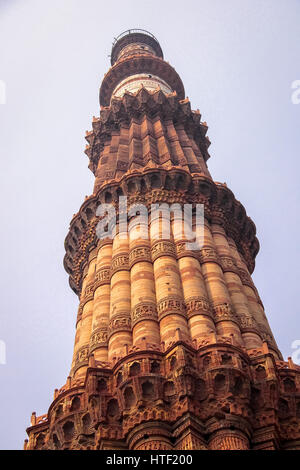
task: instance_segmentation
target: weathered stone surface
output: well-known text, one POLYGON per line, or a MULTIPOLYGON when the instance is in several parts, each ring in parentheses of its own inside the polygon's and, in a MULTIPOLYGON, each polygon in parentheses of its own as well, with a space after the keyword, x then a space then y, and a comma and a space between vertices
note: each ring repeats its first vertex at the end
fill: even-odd
POLYGON ((271 331, 259 296, 250 275, 259 246, 253 223, 227 186, 213 181, 207 168, 209 140, 206 136, 207 125, 201 122, 199 112, 192 111, 179 76, 163 59, 162 52, 156 39, 146 33, 132 32, 120 38, 113 48, 112 65, 102 84, 100 96, 102 106, 99 118, 94 118, 92 131, 87 133, 89 166, 95 175, 94 193, 88 197, 72 220, 66 242, 65 268, 70 276, 70 285, 80 298, 71 371, 66 383, 55 395, 47 414, 38 417, 33 413, 25 449, 74 449, 195 450, 300 449, 300 367, 283 361, 271 331), (153 235, 153 220, 143 226, 143 234, 149 230, 149 239, 132 237, 137 219, 132 216, 130 233, 127 238, 117 224, 114 239, 99 240, 95 230, 100 219, 96 214, 99 203, 117 204, 121 195, 128 196, 128 204, 144 204, 151 215, 151 204, 204 204, 204 243, 200 250, 189 249, 183 236, 178 236, 178 221, 174 215, 171 221, 170 237, 157 239, 153 235), (160 79, 168 85, 162 89, 150 88, 160 79), (146 72, 151 76, 136 90, 137 85, 146 72), (135 93, 123 91, 124 78, 135 93))

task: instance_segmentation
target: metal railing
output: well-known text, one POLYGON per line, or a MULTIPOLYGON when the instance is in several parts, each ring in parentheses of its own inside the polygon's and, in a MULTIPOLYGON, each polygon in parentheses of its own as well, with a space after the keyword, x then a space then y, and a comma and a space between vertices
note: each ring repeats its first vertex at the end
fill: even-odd
POLYGON ((156 41, 158 42, 158 41, 154 35, 148 31, 143 29, 129 29, 123 32, 115 38, 114 37, 114 41, 112 45, 114 47, 115 44, 123 37, 130 34, 138 33, 145 34, 151 37, 156 41))

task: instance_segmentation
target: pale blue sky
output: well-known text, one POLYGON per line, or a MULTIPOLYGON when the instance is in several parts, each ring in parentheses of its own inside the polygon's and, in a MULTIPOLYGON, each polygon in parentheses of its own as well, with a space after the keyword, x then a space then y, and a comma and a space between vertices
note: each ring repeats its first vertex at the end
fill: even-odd
POLYGON ((68 278, 63 268, 64 242, 70 220, 88 194, 92 193, 93 175, 87 168, 88 160, 84 153, 86 129, 91 129, 92 115, 99 115, 98 91, 102 78, 108 67, 112 38, 128 28, 140 27, 151 31, 159 40, 165 56, 181 76, 194 110, 198 107, 209 126, 208 134, 211 140, 209 168, 215 180, 227 183, 255 222, 261 246, 253 278, 260 293, 274 334, 285 358, 292 354, 291 343, 300 338, 299 315, 299 193, 300 105, 293 105, 291 99, 291 83, 300 78, 300 2, 295 0, 151 0, 104 1, 100 0, 0 0, 0 77, 7 85, 7 103, 0 106, 1 183, 1 310, 0 337, 7 345, 7 365, 0 365, 0 448, 21 448, 32 410, 45 414, 53 397, 53 390, 63 385, 68 374, 71 360, 78 301, 68 285, 68 278))

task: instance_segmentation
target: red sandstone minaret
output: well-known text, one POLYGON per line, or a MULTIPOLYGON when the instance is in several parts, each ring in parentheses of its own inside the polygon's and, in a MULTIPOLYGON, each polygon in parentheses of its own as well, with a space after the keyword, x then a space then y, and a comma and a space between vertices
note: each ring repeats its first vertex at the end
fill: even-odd
POLYGON ((80 300, 76 324, 76 333, 72 366, 66 385, 56 392, 47 414, 39 417, 33 414, 25 447, 29 449, 163 449, 167 450, 200 449, 300 449, 300 367, 283 361, 269 326, 261 300, 251 278, 258 247, 254 224, 226 185, 214 182, 207 167, 209 141, 206 136, 207 126, 199 112, 192 110, 179 75, 163 58, 161 47, 153 35, 143 30, 130 30, 119 36, 112 47, 111 67, 103 80, 100 90, 100 118, 93 118, 92 131, 87 132, 89 167, 95 176, 94 193, 88 197, 72 220, 66 242, 65 267, 70 276, 70 284, 80 300), (153 204, 204 205, 204 243, 200 250, 187 249, 186 240, 180 233, 177 217, 172 217, 170 237, 154 237, 157 220, 150 217, 153 204), (118 211, 119 197, 126 197, 129 205, 139 204, 148 209, 149 217, 137 236, 133 236, 137 228, 135 217, 128 216, 129 230, 126 234, 118 223, 115 237, 99 239, 95 230, 100 219, 96 213, 100 204, 111 204, 118 211))

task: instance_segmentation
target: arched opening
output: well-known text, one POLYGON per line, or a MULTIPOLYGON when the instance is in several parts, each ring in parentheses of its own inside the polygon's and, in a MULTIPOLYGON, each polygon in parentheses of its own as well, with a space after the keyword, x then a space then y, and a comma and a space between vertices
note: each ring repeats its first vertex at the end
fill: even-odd
POLYGON ((234 395, 241 395, 243 391, 243 381, 241 377, 237 377, 234 379, 234 383, 233 386, 232 391, 234 395))
POLYGON ((173 355, 170 360, 170 369, 171 371, 175 369, 177 364, 177 360, 175 355, 173 355))
POLYGON ((157 189, 160 188, 161 184, 160 179, 158 175, 152 175, 151 178, 151 186, 153 189, 157 189))
POLYGON ((93 217, 93 210, 92 212, 91 208, 87 207, 89 208, 86 208, 85 213, 88 221, 90 221, 93 217))
POLYGON ((89 413, 88 413, 84 415, 82 419, 83 428, 85 432, 87 432, 91 425, 91 418, 89 413))
POLYGON ((204 357, 203 361, 203 365, 204 367, 208 367, 211 361, 211 359, 209 355, 208 355, 204 357))
POLYGON ((152 382, 148 381, 147 381, 142 384, 142 392, 143 398, 148 399, 154 398, 154 387, 152 382))
POLYGON ((231 364, 232 364, 232 356, 228 354, 227 355, 226 353, 221 356, 221 361, 222 365, 231 364))
POLYGON ((144 179, 142 179, 140 185, 140 192, 144 194, 145 192, 146 194, 147 189, 144 179))
POLYGON ((55 435, 54 433, 52 438, 53 444, 55 449, 59 449, 61 448, 61 444, 56 434, 55 435))
POLYGON ((288 393, 292 393, 296 391, 295 381, 290 378, 285 378, 283 382, 284 387, 284 391, 288 393))
POLYGON ((57 419, 63 415, 63 405, 59 405, 57 409, 56 408, 55 417, 57 419))
POLYGON ((37 449, 38 450, 42 448, 45 442, 45 435, 42 433, 38 435, 36 441, 35 449, 37 449))
POLYGON ((74 230, 76 235, 78 238, 81 234, 81 233, 80 229, 76 226, 75 225, 74 230))
POLYGON ((150 372, 155 374, 159 374, 160 372, 160 366, 159 362, 155 361, 154 361, 152 362, 151 363, 150 372))
POLYGON ((124 392, 124 396, 125 404, 126 408, 131 408, 136 402, 136 400, 132 387, 127 387, 124 392))
POLYGON ((68 441, 72 439, 75 433, 75 429, 74 424, 72 421, 67 421, 63 426, 63 432, 65 440, 68 441))
POLYGON ((80 400, 80 398, 78 397, 74 397, 72 401, 71 407, 71 411, 75 411, 79 410, 81 405, 80 400))
POLYGON ((287 418, 289 414, 289 409, 288 402, 285 400, 281 398, 278 403, 278 409, 279 417, 282 419, 287 418))
POLYGON ((259 408, 260 408, 261 404, 261 390, 256 388, 252 388, 251 393, 251 401, 250 401, 252 409, 255 410, 259 408))
POLYGON ((118 198, 122 196, 123 196, 123 192, 121 188, 118 188, 116 192, 116 194, 118 198))
POLYGON ((165 400, 169 402, 175 400, 176 396, 176 391, 174 383, 171 381, 169 381, 164 384, 163 391, 165 400))
POLYGON ((172 182, 172 181, 169 175, 168 174, 165 180, 165 189, 167 190, 171 190, 173 185, 172 182))
POLYGON ((135 189, 135 185, 134 183, 130 181, 128 184, 128 191, 131 195, 132 194, 134 193, 136 188, 135 189))
POLYGON ((106 192, 105 195, 105 203, 111 203, 112 199, 112 194, 110 192, 106 192))
POLYGON ((195 383, 195 394, 197 399, 199 400, 203 400, 206 396, 206 386, 205 381, 201 379, 197 379, 195 383))
POLYGON ((122 383, 123 379, 123 377, 122 372, 119 372, 117 376, 117 386, 118 386, 122 383))
POLYGON ((226 379, 224 375, 222 374, 217 374, 214 379, 214 388, 216 393, 220 393, 224 391, 225 389, 226 383, 226 379))
POLYGON ((255 371, 256 377, 258 381, 263 381, 266 377, 266 372, 265 368, 261 365, 259 365, 256 369, 255 371))
POLYGON ((119 414, 119 407, 118 402, 116 399, 112 399, 108 402, 107 409, 107 414, 108 418, 116 418, 119 414))
POLYGON ((129 372, 130 377, 136 376, 139 375, 140 371, 140 364, 138 362, 134 362, 130 367, 129 372))
POLYGON ((97 387, 97 389, 98 393, 102 393, 106 391, 107 391, 107 384, 106 380, 102 378, 103 379, 98 380, 97 387))
POLYGON ((183 176, 181 174, 178 178, 177 182, 177 186, 176 184, 177 188, 175 188, 179 191, 184 189, 185 184, 184 183, 185 181, 183 176))
POLYGON ((300 403, 299 401, 296 405, 296 417, 299 418, 300 418, 300 403))

